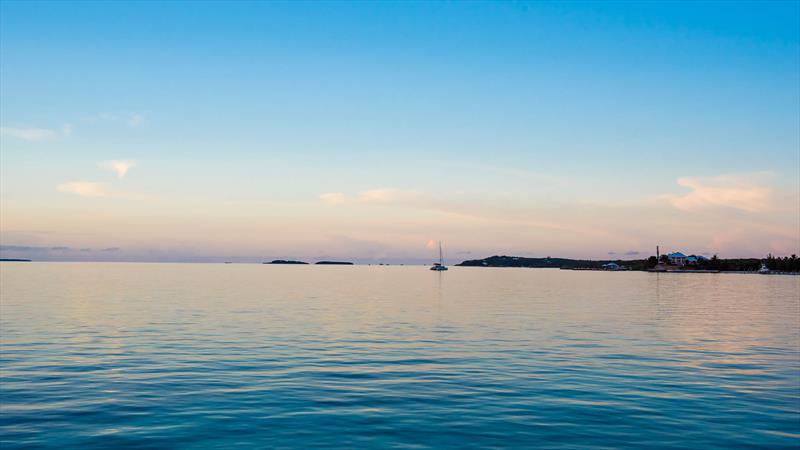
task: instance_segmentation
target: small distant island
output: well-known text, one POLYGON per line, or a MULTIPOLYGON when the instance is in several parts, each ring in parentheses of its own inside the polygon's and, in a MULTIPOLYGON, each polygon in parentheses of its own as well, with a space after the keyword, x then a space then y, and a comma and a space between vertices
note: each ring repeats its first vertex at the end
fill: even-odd
MULTIPOLYGON (((268 262, 264 262, 261 264, 291 265, 306 265, 311 264, 303 261, 278 259, 268 262)), ((313 264, 320 265, 354 265, 354 262, 340 261, 320 261, 313 264)))
POLYGON ((0 262, 32 262, 32 260, 28 259, 24 259, 6 258, 0 258, 0 262))

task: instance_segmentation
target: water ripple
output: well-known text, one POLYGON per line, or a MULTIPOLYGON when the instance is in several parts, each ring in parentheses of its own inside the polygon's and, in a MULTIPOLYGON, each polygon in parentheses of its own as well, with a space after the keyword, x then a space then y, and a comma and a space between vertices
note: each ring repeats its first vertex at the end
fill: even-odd
POLYGON ((569 271, 456 268, 443 275, 412 267, 277 267, 256 265, 60 264, 3 264, 0 268, 0 326, 0 445, 4 448, 373 448, 727 448, 799 448, 800 440, 800 282, 797 278, 697 274, 677 277, 643 273, 588 274, 569 271))

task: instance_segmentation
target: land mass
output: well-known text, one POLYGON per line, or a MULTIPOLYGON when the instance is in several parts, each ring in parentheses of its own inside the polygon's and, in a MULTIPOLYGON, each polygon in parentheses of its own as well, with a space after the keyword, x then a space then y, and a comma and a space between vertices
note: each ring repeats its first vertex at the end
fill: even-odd
POLYGON ((28 259, 24 259, 6 258, 0 258, 0 262, 32 262, 32 260, 28 259))
MULTIPOLYGON (((289 260, 285 260, 277 259, 279 260, 274 260, 270 262, 264 262, 261 264, 274 264, 297 265, 308 265, 309 263, 303 261, 289 260)), ((354 265, 354 262, 340 261, 319 261, 314 264, 321 265, 354 265)))
MULTIPOLYGON (((654 255, 646 259, 624 260, 584 260, 546 257, 542 258, 535 258, 511 256, 500 256, 496 255, 484 259, 468 260, 455 265, 469 267, 505 267, 538 268, 587 269, 601 269, 606 265, 613 263, 628 270, 649 270, 654 268, 659 261, 654 255)), ((686 269, 746 272, 757 271, 763 262, 769 269, 775 271, 800 272, 800 259, 796 255, 781 258, 768 255, 765 259, 749 258, 721 259, 715 255, 709 259, 700 260, 692 266, 685 266, 686 269)), ((661 263, 666 262, 665 255, 661 255, 661 263)))
POLYGON ((574 259, 545 257, 543 258, 537 258, 510 256, 502 256, 497 255, 486 258, 475 260, 468 260, 455 265, 457 266, 476 267, 511 267, 534 268, 590 268, 595 267, 600 268, 602 265, 613 261, 578 260, 574 259))

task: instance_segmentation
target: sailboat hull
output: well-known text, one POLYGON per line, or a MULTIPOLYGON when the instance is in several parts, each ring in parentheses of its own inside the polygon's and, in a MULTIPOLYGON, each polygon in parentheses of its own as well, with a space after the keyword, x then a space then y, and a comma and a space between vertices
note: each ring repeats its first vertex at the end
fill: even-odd
POLYGON ((434 264, 430 269, 430 270, 437 271, 445 271, 448 269, 447 268, 444 264, 442 252, 441 241, 439 241, 439 262, 434 264))

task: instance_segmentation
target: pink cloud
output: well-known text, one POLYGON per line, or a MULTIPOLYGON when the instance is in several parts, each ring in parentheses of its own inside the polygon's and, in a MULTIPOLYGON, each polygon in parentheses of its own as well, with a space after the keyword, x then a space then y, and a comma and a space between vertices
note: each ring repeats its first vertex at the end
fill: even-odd
POLYGON ((774 200, 774 190, 762 184, 769 174, 763 173, 756 173, 754 174, 724 175, 713 177, 701 178, 685 177, 677 179, 677 184, 692 190, 684 195, 665 195, 661 197, 667 201, 675 208, 686 211, 695 211, 715 207, 730 208, 750 212, 760 212, 772 209, 772 204, 774 200))

